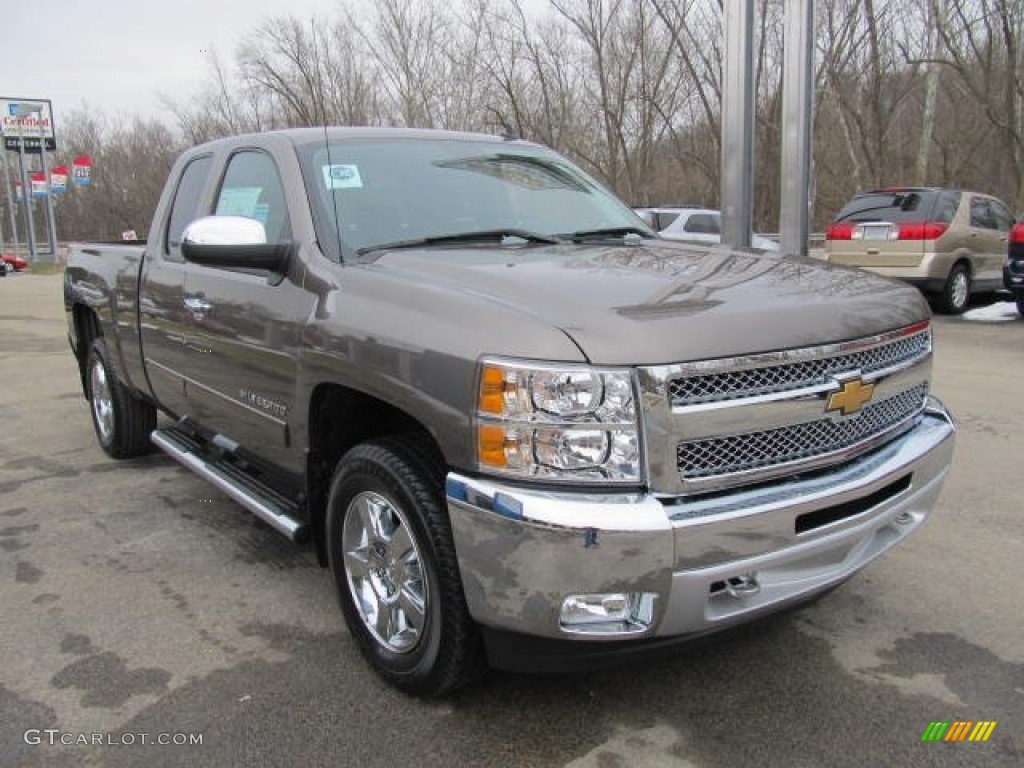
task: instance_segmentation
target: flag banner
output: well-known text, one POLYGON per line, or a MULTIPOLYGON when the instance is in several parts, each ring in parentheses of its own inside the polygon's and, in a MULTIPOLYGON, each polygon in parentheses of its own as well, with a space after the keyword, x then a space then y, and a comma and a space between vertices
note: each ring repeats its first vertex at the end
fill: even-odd
POLYGON ((46 184, 46 177, 42 171, 30 173, 31 196, 36 199, 41 198, 45 198, 47 195, 46 184))
POLYGON ((91 170, 92 164, 90 156, 83 155, 75 158, 72 165, 72 179, 75 185, 84 187, 89 185, 91 181, 91 170))
POLYGON ((60 165, 52 168, 50 178, 51 191, 55 194, 61 194, 65 192, 67 188, 68 174, 68 168, 64 165, 60 165))

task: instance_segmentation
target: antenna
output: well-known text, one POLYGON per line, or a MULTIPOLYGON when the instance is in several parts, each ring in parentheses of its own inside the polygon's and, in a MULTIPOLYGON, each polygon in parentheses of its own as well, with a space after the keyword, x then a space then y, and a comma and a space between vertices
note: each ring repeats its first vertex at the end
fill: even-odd
MULTIPOLYGON (((328 194, 330 195, 331 205, 334 217, 334 230, 337 241, 338 257, 340 263, 344 263, 344 253, 340 231, 340 219, 338 211, 338 197, 333 190, 328 190, 328 194)), ((324 138, 325 151, 327 156, 327 163, 329 167, 333 166, 326 122, 325 120, 322 126, 324 138)))

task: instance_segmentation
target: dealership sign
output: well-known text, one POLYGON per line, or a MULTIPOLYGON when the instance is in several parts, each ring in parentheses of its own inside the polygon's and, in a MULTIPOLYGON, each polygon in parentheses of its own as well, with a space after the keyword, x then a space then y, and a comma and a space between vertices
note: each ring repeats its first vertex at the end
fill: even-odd
POLYGON ((50 182, 51 192, 55 194, 60 194, 65 192, 67 188, 68 174, 67 166, 63 165, 52 167, 51 171, 50 182))
POLYGON ((23 144, 25 152, 37 154, 41 152, 41 144, 45 141, 45 150, 51 152, 56 150, 56 145, 51 102, 46 99, 34 99, 0 98, 0 133, 3 137, 5 149, 18 150, 23 144))
POLYGON ((92 164, 90 156, 84 155, 75 158, 72 165, 72 180, 76 186, 89 186, 91 178, 91 168, 92 164))
POLYGON ((42 171, 29 174, 31 189, 31 196, 35 199, 47 197, 46 176, 42 171))

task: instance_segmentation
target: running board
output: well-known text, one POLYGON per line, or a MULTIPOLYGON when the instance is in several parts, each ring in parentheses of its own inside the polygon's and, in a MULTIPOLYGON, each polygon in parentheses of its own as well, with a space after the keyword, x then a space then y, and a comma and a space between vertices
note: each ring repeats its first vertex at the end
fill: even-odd
POLYGON ((299 505, 289 501, 227 461, 207 458, 202 455, 200 444, 190 437, 173 428, 152 431, 150 441, 174 459, 215 486, 276 530, 296 542, 305 541, 308 526, 295 518, 300 509, 299 505))

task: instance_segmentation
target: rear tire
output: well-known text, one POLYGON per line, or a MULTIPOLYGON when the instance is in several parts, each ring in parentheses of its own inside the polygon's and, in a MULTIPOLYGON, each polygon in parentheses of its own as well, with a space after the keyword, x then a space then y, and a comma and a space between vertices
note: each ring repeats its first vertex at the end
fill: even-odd
POLYGON ((941 296, 941 308, 945 314, 960 315, 965 311, 970 301, 971 293, 971 277, 968 268, 962 263, 957 263, 952 269, 945 283, 941 296))
POLYGON ((117 375, 104 339, 100 337, 92 341, 86 361, 86 387, 94 427, 99 444, 107 454, 116 459, 125 459, 147 454, 152 448, 150 435, 156 426, 156 410, 154 406, 132 394, 121 382, 117 375))
POLYGON ((1016 303, 1019 315, 1024 319, 1024 296, 1016 296, 1016 303))
POLYGON ((329 560, 345 621, 363 656, 383 679, 407 693, 424 696, 440 696, 470 683, 484 666, 480 634, 466 607, 444 496, 444 469, 428 442, 412 435, 379 439, 356 446, 339 461, 328 498, 326 535, 329 560))

